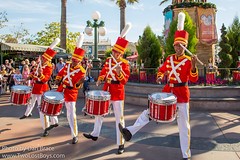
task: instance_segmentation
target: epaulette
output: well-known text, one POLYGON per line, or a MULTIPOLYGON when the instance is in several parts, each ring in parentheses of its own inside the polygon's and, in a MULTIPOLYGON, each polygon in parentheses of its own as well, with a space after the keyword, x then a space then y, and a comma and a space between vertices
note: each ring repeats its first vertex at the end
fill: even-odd
POLYGON ((86 71, 83 66, 79 65, 81 66, 79 67, 82 73, 86 73, 86 71))
POLYGON ((121 58, 121 60, 123 63, 128 64, 129 62, 129 61, 123 58, 121 58))
POLYGON ((187 55, 185 55, 185 59, 186 58, 191 61, 191 57, 187 55))

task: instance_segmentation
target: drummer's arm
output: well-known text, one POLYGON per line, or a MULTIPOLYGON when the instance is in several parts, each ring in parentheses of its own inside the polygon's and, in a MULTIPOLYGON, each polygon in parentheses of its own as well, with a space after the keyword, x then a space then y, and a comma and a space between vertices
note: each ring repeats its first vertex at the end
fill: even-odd
POLYGON ((44 74, 42 70, 43 69, 39 69, 39 71, 38 78, 39 78, 41 82, 45 83, 50 79, 52 72, 52 68, 48 67, 50 68, 44 70, 44 74))

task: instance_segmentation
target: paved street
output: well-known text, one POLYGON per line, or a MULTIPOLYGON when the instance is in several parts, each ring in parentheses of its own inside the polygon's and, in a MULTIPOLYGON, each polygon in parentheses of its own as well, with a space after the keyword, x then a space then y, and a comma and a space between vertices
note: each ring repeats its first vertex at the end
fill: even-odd
MULTIPOLYGON (((101 135, 96 142, 83 138, 82 133, 89 132, 93 129, 93 123, 94 119, 89 116, 84 116, 81 111, 84 103, 84 99, 78 99, 77 106, 77 113, 79 136, 79 142, 75 145, 71 145, 71 138, 70 129, 66 117, 65 108, 59 118, 59 122, 60 126, 50 131, 49 137, 41 137, 43 131, 41 127, 40 121, 37 108, 34 108, 33 117, 22 120, 18 118, 24 114, 26 106, 19 106, 11 105, 8 101, 9 95, 0 95, 0 158, 9 157, 8 159, 28 159, 32 158, 37 159, 52 159, 57 158, 62 159, 113 160, 119 159, 134 160, 179 160, 182 158, 179 146, 178 128, 176 122, 168 123, 157 123, 152 121, 135 135, 130 142, 126 142, 124 155, 116 155, 117 149, 115 137, 115 123, 113 114, 107 115, 104 121, 101 135)), ((192 160, 240 160, 240 112, 214 112, 216 113, 190 111, 191 121, 191 142, 192 160)), ((146 108, 125 104, 125 120, 127 126, 133 124, 137 117, 146 108)))

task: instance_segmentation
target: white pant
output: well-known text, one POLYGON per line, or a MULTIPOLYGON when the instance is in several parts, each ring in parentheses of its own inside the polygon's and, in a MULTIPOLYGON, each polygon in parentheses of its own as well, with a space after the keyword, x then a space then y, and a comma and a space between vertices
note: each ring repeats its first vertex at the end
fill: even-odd
MULTIPOLYGON (((183 157, 184 158, 186 158, 191 157, 190 144, 190 132, 189 113, 189 103, 177 103, 178 111, 178 115, 177 119, 179 131, 180 140, 180 144, 183 157)), ((131 133, 133 135, 143 127, 150 122, 149 117, 149 110, 147 109, 148 110, 144 110, 135 122, 134 125, 126 127, 131 133)))
POLYGON ((65 104, 67 111, 67 118, 71 129, 71 133, 72 137, 77 137, 78 135, 78 128, 77 124, 76 111, 76 102, 65 102, 65 104))
MULTIPOLYGON (((30 102, 29 105, 28 105, 24 115, 26 116, 30 116, 29 115, 32 111, 35 105, 36 101, 37 101, 38 108, 41 122, 42 126, 43 129, 47 129, 45 128, 49 127, 50 123, 49 122, 49 116, 43 114, 40 110, 41 102, 42 94, 31 94, 30 102)), ((51 121, 51 124, 55 124, 58 123, 58 119, 57 116, 52 116, 50 117, 51 121)))
MULTIPOLYGON (((118 100, 120 101, 110 101, 110 105, 111 103, 113 106, 114 113, 116 121, 116 129, 117 141, 117 145, 123 145, 124 143, 124 139, 121 134, 119 130, 118 124, 121 123, 124 127, 125 125, 124 116, 123 112, 124 110, 124 101, 122 100, 118 100)), ((99 137, 103 121, 104 117, 102 116, 95 116, 95 119, 94 128, 91 134, 91 135, 95 137, 99 137)))

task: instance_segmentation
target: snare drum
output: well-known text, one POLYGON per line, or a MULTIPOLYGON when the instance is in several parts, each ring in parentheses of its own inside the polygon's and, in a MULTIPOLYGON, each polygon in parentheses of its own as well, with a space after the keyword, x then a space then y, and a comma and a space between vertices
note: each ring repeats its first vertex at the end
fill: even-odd
POLYGON ((43 96, 41 104, 41 109, 40 107, 41 112, 42 112, 47 115, 52 116, 56 116, 60 114, 61 112, 62 106, 63 108, 64 97, 62 93, 60 92, 58 92, 56 91, 51 90, 46 92, 43 95, 43 96))
POLYGON ((11 91, 10 102, 17 105, 27 105, 29 101, 31 94, 31 87, 23 85, 15 85, 11 87, 11 91))
POLYGON ((176 108, 177 99, 175 95, 171 93, 166 93, 162 92, 164 93, 154 93, 148 96, 149 104, 149 115, 151 119, 157 122, 171 122, 175 120, 177 112, 177 106, 176 108))
POLYGON ((91 115, 101 115, 103 116, 108 114, 109 112, 109 105, 110 97, 111 97, 110 93, 106 91, 93 90, 88 92, 87 91, 86 98, 86 111, 85 109, 86 114, 91 115))

